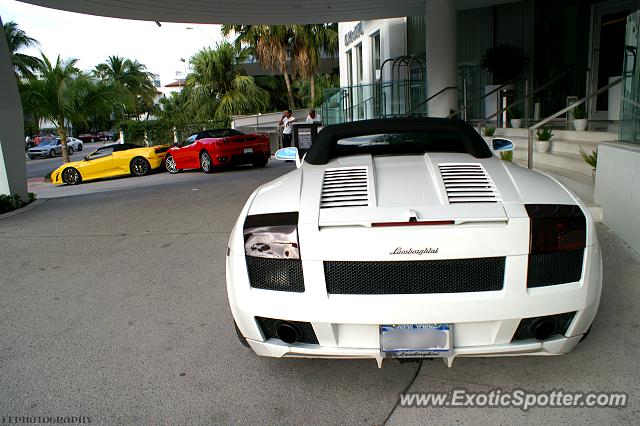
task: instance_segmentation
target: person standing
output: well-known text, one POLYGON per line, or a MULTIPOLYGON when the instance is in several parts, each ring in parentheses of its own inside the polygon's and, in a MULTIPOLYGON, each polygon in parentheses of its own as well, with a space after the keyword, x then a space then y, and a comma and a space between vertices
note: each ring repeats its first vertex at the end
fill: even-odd
POLYGON ((283 131, 283 147, 288 147, 292 146, 293 121, 295 121, 295 117, 292 116, 292 112, 289 108, 283 115, 279 123, 279 126, 284 126, 283 131))
POLYGON ((316 123, 321 122, 321 119, 319 115, 317 114, 315 109, 311 109, 309 112, 307 117, 306 118, 306 122, 309 123, 316 123))

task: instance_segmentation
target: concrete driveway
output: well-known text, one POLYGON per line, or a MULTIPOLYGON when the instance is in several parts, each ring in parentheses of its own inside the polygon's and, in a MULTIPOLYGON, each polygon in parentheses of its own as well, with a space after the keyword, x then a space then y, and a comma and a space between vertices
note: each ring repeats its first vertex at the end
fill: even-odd
MULTIPOLYGON (((511 423, 515 421, 581 423, 638 423, 640 386, 637 357, 639 341, 639 257, 604 227, 598 229, 605 256, 605 289, 598 318, 588 339, 568 356, 537 358, 458 359, 450 370, 440 360, 408 365, 389 361, 379 370, 374 361, 275 360, 257 357, 238 343, 226 299, 224 261, 229 232, 248 195, 259 185, 292 169, 291 163, 272 163, 265 169, 242 168, 208 176, 200 172, 151 176, 140 180, 144 185, 50 199, 30 210, 0 220, 0 416, 89 416, 92 422, 126 424, 225 424, 229 423, 344 424, 420 424, 472 422, 511 423), (559 388, 570 390, 614 390, 628 392, 631 404, 625 409, 533 409, 526 413, 517 409, 397 408, 398 395, 407 389, 418 391, 447 390, 461 387, 476 390, 493 388, 539 390, 559 388), (149 178, 160 178, 155 185, 149 178)), ((90 193, 93 187, 88 183, 79 187, 90 193)))

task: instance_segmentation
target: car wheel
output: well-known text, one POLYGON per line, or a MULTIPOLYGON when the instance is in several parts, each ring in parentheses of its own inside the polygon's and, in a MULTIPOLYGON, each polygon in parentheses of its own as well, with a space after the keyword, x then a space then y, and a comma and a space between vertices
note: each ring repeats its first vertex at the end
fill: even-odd
POLYGON ((73 147, 69 146, 67 147, 68 155, 72 155, 74 152, 73 147))
POLYGON ((253 166, 256 167, 264 167, 267 165, 268 161, 268 156, 264 155, 260 155, 255 161, 254 159, 253 166))
POLYGON ((83 147, 82 144, 79 144, 78 147, 78 152, 82 151, 83 147))
POLYGON ((131 173, 135 176, 142 176, 146 175, 150 172, 151 168, 149 162, 145 159, 141 157, 136 157, 131 161, 130 166, 131 173))
POLYGON ((237 336, 241 344, 246 347, 250 347, 250 346, 246 340, 246 339, 242 334, 234 320, 235 331, 236 329, 237 336))
POLYGON ((202 170, 206 173, 211 173, 213 170, 212 160, 208 152, 205 151, 200 154, 200 163, 202 170))
POLYGON ((180 171, 176 166, 176 164, 174 158, 170 155, 168 155, 165 160, 165 167, 168 172, 172 174, 176 174, 180 171))
POLYGON ((49 156, 52 158, 56 156, 56 153, 54 149, 52 149, 51 151, 50 149, 49 156))
POLYGON ((82 179, 82 178, 78 170, 72 167, 68 167, 63 170, 62 175, 62 182, 68 185, 75 185, 81 183, 82 179))
POLYGON ((31 158, 32 160, 36 158, 35 157, 30 155, 28 156, 30 160, 31 158))

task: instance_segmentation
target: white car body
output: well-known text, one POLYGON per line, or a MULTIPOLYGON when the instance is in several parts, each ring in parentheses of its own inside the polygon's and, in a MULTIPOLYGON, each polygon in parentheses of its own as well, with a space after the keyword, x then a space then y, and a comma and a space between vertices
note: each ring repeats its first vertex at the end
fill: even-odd
POLYGON ((394 354, 381 350, 381 326, 388 325, 450 324, 451 346, 442 356, 450 367, 456 356, 557 355, 569 352, 587 333, 596 314, 600 298, 602 278, 601 256, 593 221, 588 210, 580 200, 554 179, 496 158, 478 158, 466 153, 437 153, 403 156, 356 155, 333 158, 325 164, 316 165, 303 161, 301 167, 259 188, 250 196, 231 233, 227 259, 227 288, 231 310, 239 332, 258 355, 275 357, 375 358, 379 364, 394 354), (248 270, 243 231, 247 217, 267 217, 280 212, 298 212, 297 230, 304 285, 304 292, 280 291, 252 287, 248 270), (576 266, 580 279, 555 285, 528 286, 528 267, 530 258, 546 267, 545 258, 558 263, 562 253, 533 255, 530 251, 531 220, 525 205, 566 205, 584 214, 586 233, 581 266, 576 266), (430 268, 427 282, 445 263, 408 263, 414 261, 452 261, 444 276, 454 277, 473 286, 476 279, 464 275, 469 270, 485 271, 484 263, 493 258, 504 259, 500 289, 415 293, 375 294, 380 287, 400 288, 413 278, 400 279, 406 268, 430 268), (365 205, 340 207, 323 193, 324 180, 332 175, 347 176, 355 169, 366 179, 365 205), (275 327, 291 320, 301 327, 311 326, 316 339, 288 344, 269 333, 261 318, 277 320, 275 327), (490 181, 490 200, 479 198, 473 193, 456 193, 456 175, 461 169, 463 174, 469 170, 490 181), (541 340, 532 337, 533 327, 554 320, 555 333, 541 340), (366 295, 367 279, 376 288, 366 295), (352 284, 358 288, 354 294, 345 294, 352 284), (384 271, 379 280, 378 271, 384 271))
POLYGON ((83 143, 81 140, 74 137, 67 137, 67 147, 71 147, 75 153, 76 152, 82 151, 83 147, 83 143))

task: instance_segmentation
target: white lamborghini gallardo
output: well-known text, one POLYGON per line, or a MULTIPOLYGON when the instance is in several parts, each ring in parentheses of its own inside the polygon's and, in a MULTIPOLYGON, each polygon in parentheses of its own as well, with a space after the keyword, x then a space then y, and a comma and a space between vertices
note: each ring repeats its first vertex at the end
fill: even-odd
MULTIPOLYGON (((444 119, 404 118, 371 120, 324 127, 302 161, 295 147, 278 151, 277 158, 298 160, 298 169, 258 188, 248 199, 231 234, 227 256, 227 291, 239 338, 259 355, 275 357, 372 358, 380 365, 385 358, 441 357, 450 366, 456 356, 551 355, 568 353, 588 332, 598 309, 602 280, 601 255, 592 218, 583 203, 555 179, 498 159, 474 129, 462 121, 444 119)), ((495 139, 492 144, 495 151, 514 149, 509 140, 495 139)))

